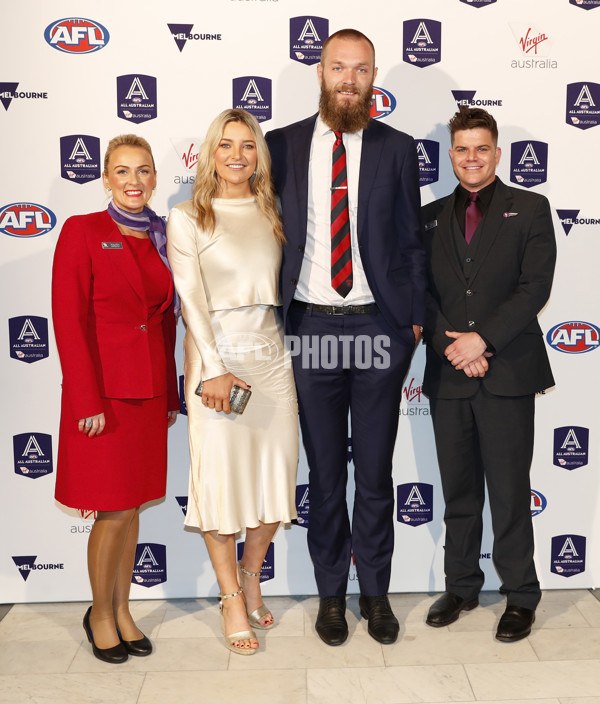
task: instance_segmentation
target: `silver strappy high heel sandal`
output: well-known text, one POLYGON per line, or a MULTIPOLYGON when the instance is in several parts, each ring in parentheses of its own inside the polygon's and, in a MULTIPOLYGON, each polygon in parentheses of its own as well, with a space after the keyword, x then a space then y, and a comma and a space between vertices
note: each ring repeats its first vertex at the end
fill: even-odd
POLYGON ((252 630, 247 630, 227 635, 225 632, 225 625, 223 611, 223 601, 232 598, 237 597, 243 594, 243 590, 241 587, 237 592, 229 594, 218 594, 220 599, 219 606, 222 630, 225 637, 226 647, 233 652, 242 655, 252 655, 256 652, 257 648, 246 648, 235 645, 236 642, 243 640, 251 640, 256 639, 256 633, 252 630))
MULTIPOLYGON (((271 612, 263 603, 256 609, 252 613, 248 613, 249 624, 254 628, 262 630, 270 630, 274 625, 274 621, 273 619, 270 624, 265 625, 259 620, 270 614, 272 619, 274 618, 271 612)), ((260 578, 261 570, 257 572, 252 572, 245 569, 241 563, 237 563, 241 573, 247 576, 260 578)))

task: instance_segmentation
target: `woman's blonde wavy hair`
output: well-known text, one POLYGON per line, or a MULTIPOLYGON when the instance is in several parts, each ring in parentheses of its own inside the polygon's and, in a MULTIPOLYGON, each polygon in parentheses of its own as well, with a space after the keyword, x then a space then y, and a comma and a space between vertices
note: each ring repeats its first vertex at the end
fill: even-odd
POLYGON ((199 153, 196 177, 193 190, 192 201, 196 209, 199 227, 210 233, 214 232, 216 221, 212 200, 217 197, 220 189, 216 172, 214 155, 228 122, 241 122, 249 128, 255 141, 257 150, 257 164, 255 175, 250 181, 251 190, 261 210, 272 224, 275 238, 282 243, 285 241, 282 225, 277 209, 271 177, 271 160, 268 148, 258 121, 247 111, 240 109, 227 109, 218 115, 209 127, 199 153))

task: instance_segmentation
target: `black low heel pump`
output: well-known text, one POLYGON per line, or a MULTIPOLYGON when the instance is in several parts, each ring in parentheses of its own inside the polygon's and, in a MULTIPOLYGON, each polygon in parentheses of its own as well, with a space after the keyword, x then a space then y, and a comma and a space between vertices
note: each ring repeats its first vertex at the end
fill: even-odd
POLYGON ((107 663, 115 664, 125 662, 128 658, 128 653, 125 646, 121 643, 113 647, 104 649, 98 648, 95 644, 89 618, 92 607, 90 605, 83 619, 83 627, 88 639, 92 646, 93 653, 96 658, 107 663))

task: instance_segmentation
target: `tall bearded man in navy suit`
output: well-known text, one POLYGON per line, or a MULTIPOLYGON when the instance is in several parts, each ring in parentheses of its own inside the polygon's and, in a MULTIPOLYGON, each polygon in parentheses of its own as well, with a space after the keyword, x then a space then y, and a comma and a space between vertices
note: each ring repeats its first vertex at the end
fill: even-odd
POLYGON ((497 145, 498 133, 495 119, 483 109, 461 107, 450 121, 451 141, 450 157, 459 184, 452 194, 423 207, 428 269, 427 315, 424 335, 428 347, 423 390, 429 396, 444 497, 446 530, 445 549, 446 592, 431 606, 426 623, 437 628, 454 622, 461 612, 475 608, 485 578, 479 564, 482 534, 482 513, 487 485, 494 537, 493 562, 502 581, 501 592, 507 596, 507 605, 496 632, 496 639, 509 643, 529 635, 541 593, 533 559, 534 542, 531 518, 529 472, 533 451, 535 394, 555 384, 537 316, 550 295, 556 255, 556 247, 549 203, 543 195, 505 186, 495 174, 501 153, 497 145))
POLYGON ((274 182, 280 197, 286 238, 281 273, 283 309, 293 357, 303 439, 309 465, 309 511, 308 543, 321 602, 315 628, 324 643, 337 646, 346 640, 345 598, 350 564, 353 554, 361 593, 359 605, 371 636, 381 643, 393 643, 400 629, 387 598, 394 538, 392 458, 397 429, 402 386, 424 318, 425 258, 421 240, 418 162, 413 138, 369 117, 376 73, 374 48, 367 36, 349 28, 334 33, 324 44, 317 73, 321 88, 319 114, 266 135, 272 157, 274 182), (356 491, 351 526, 346 502, 348 419, 350 413, 356 491))

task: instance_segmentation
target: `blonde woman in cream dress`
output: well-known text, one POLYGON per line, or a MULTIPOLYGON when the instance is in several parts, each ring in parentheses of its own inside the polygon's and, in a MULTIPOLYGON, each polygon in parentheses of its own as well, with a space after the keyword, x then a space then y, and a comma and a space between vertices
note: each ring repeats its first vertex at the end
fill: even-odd
POLYGON ((186 524, 202 529, 219 585, 226 646, 234 652, 250 656, 259 645, 253 628, 268 629, 274 625, 272 613, 262 603, 259 576, 266 552, 280 523, 288 523, 296 517, 295 486, 298 457, 297 403, 291 365, 284 351, 282 330, 277 308, 279 304, 278 282, 283 234, 272 191, 269 153, 257 120, 244 110, 226 110, 212 122, 200 152, 193 198, 176 206, 170 213, 167 231, 169 258, 187 329, 185 339, 185 392, 188 414, 191 466, 186 524), (242 416, 230 413, 229 400, 232 384, 252 389, 252 396, 242 416), (245 532, 244 552, 238 567, 236 560, 235 533, 245 532), (200 381, 203 385, 202 398, 194 393, 200 381))

